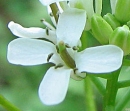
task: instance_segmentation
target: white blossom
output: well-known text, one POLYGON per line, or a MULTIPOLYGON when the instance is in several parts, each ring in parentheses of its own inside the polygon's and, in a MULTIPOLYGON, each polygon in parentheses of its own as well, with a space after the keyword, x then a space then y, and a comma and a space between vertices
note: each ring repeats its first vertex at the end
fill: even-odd
POLYGON ((55 65, 50 68, 49 68, 40 84, 39 89, 39 96, 42 102, 47 105, 54 105, 59 103, 62 102, 66 95, 66 94, 68 87, 70 76, 75 79, 79 80, 87 75, 86 74, 82 72, 96 73, 94 74, 105 73, 109 73, 119 69, 122 63, 123 52, 119 47, 112 45, 107 45, 95 47, 88 48, 80 52, 74 51, 72 48, 79 45, 80 38, 86 22, 86 13, 82 10, 73 8, 69 8, 69 9, 64 11, 60 16, 57 24, 56 31, 48 30, 48 32, 47 33, 45 29, 35 27, 31 28, 25 28, 18 24, 13 22, 10 22, 8 26, 12 33, 16 36, 20 37, 10 42, 8 46, 8 52, 7 57, 9 62, 14 64, 25 65, 25 66, 43 64, 48 62, 53 64, 55 65), (62 58, 62 56, 58 51, 56 48, 57 45, 60 50, 60 45, 59 45, 62 41, 64 44, 68 44, 71 48, 68 48, 62 49, 67 51, 68 56, 66 58, 62 58), (71 67, 72 62, 66 63, 67 59, 69 59, 71 58, 74 63, 75 64, 71 67), (40 40, 35 38, 44 38, 49 40, 50 41, 40 40))

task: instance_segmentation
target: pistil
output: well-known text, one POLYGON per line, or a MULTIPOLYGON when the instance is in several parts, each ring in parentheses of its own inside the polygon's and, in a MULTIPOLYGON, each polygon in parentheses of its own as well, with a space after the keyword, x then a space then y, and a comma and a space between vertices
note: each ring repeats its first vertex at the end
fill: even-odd
POLYGON ((60 56, 67 66, 73 69, 77 67, 76 66, 75 62, 68 52, 65 45, 63 41, 61 41, 58 46, 60 56))

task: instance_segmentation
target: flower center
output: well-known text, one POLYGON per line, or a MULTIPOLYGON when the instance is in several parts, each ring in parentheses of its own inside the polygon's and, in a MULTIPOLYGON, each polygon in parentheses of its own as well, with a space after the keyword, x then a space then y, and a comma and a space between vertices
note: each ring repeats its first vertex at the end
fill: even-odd
POLYGON ((60 43, 59 41, 58 49, 60 56, 67 66, 73 69, 77 67, 76 66, 75 62, 71 56, 69 54, 66 49, 66 47, 63 41, 61 41, 60 43))

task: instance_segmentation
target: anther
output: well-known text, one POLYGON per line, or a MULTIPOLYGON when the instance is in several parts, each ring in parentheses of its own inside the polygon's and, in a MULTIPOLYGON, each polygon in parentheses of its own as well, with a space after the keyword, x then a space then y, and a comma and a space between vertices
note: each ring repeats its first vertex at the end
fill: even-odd
POLYGON ((65 43, 67 44, 65 44, 66 48, 72 48, 68 45, 70 44, 65 43))
POLYGON ((50 16, 53 17, 54 17, 53 13, 51 11, 50 16))
POLYGON ((49 35, 49 29, 50 28, 46 27, 46 35, 49 35))
POLYGON ((75 68, 73 69, 74 73, 71 74, 71 78, 75 79, 73 80, 78 80, 78 81, 83 79, 85 77, 80 76, 81 73, 79 73, 77 68, 75 68))
POLYGON ((56 46, 57 53, 59 53, 59 49, 57 45, 56 46))
POLYGON ((70 76, 74 79, 81 80, 85 78, 86 77, 86 73, 83 72, 79 72, 77 68, 74 68, 73 71, 74 71, 73 75, 70 76))
POLYGON ((59 63, 59 64, 55 66, 55 69, 63 67, 63 64, 59 63))
POLYGON ((82 71, 81 73, 86 73, 86 71, 82 71))
POLYGON ((54 30, 55 32, 55 28, 49 23, 44 19, 42 19, 41 22, 51 30, 54 30))
POLYGON ((75 72, 79 69, 75 68, 73 69, 74 73, 75 74, 77 73, 75 72))
POLYGON ((59 10, 56 14, 57 17, 59 18, 60 13, 61 14, 59 10))
POLYGON ((49 54, 47 58, 47 62, 49 62, 49 61, 53 55, 53 53, 49 54))
POLYGON ((79 50, 79 48, 75 46, 74 45, 73 50, 79 50))

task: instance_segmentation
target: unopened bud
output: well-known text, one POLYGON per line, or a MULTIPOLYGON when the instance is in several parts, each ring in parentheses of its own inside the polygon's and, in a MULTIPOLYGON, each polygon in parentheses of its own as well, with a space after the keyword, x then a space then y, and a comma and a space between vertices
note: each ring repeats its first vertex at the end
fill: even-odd
POLYGON ((109 24, 112 28, 113 30, 120 26, 120 22, 115 18, 115 16, 109 13, 108 13, 102 17, 105 19, 108 24, 109 22, 109 24))
POLYGON ((93 33, 95 38, 102 44, 108 44, 109 40, 109 38, 111 35, 113 31, 113 29, 111 27, 101 16, 94 14, 91 20, 92 33, 93 33))
POLYGON ((121 23, 125 23, 129 21, 130 19, 130 0, 117 0, 117 2, 115 10, 115 16, 121 23))
POLYGON ((129 27, 125 25, 121 27, 119 27, 116 29, 114 31, 111 36, 109 40, 109 43, 120 47, 124 52, 124 55, 128 55, 130 52, 130 34, 129 27))

